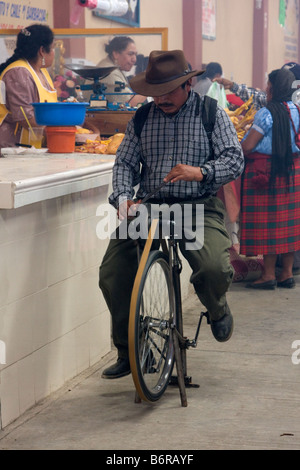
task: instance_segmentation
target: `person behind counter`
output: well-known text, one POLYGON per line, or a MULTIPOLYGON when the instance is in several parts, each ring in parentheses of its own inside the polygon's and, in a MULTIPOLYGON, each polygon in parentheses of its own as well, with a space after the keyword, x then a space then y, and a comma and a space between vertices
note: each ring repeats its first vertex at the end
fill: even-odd
POLYGON ((111 72, 108 76, 101 80, 107 87, 105 91, 107 93, 113 93, 121 87, 115 82, 120 82, 123 84, 124 88, 120 90, 121 95, 105 95, 108 102, 128 103, 132 107, 136 107, 139 103, 143 103, 146 99, 146 96, 137 95, 133 95, 127 79, 124 72, 129 72, 136 63, 137 59, 137 49, 134 41, 130 37, 124 36, 115 36, 109 43, 105 45, 105 52, 107 53, 107 57, 98 63, 96 67, 111 67, 116 66, 117 68, 111 72), (127 96, 126 93, 130 93, 127 96))
POLYGON ((17 37, 16 47, 12 56, 0 65, 0 83, 3 82, 4 86, 0 86, 3 91, 5 87, 5 92, 0 104, 0 148, 9 147, 13 147, 17 143, 28 144, 28 125, 22 112, 21 107, 22 107, 32 127, 37 127, 34 115, 34 110, 31 102, 53 102, 57 101, 57 94, 50 76, 46 69, 52 65, 54 58, 54 51, 53 47, 54 35, 51 29, 45 25, 35 24, 22 29, 19 33, 17 37))

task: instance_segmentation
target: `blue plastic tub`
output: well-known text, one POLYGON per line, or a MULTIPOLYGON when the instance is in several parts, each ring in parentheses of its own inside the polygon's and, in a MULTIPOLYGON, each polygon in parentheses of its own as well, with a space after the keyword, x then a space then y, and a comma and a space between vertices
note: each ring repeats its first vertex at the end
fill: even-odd
POLYGON ((53 103, 43 102, 41 103, 32 103, 34 108, 35 116, 36 121, 38 125, 49 126, 74 126, 78 125, 81 126, 84 122, 86 113, 86 109, 89 105, 89 103, 57 102, 53 103))

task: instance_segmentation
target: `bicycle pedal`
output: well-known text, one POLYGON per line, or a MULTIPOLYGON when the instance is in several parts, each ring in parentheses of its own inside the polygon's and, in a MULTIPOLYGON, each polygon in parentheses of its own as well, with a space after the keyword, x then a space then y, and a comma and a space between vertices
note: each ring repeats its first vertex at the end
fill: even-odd
POLYGON ((211 323, 209 313, 207 310, 206 312, 202 312, 203 316, 205 316, 207 321, 207 324, 210 325, 211 323))

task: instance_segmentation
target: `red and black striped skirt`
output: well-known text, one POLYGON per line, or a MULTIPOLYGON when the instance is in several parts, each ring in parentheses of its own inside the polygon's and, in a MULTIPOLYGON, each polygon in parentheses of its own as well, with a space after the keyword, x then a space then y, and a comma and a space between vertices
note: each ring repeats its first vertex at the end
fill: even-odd
POLYGON ((295 156, 294 163, 294 176, 287 189, 285 177, 277 177, 274 194, 268 190, 268 177, 271 166, 271 157, 263 154, 254 153, 247 157, 244 174, 242 180, 242 193, 240 223, 240 254, 255 256, 261 254, 281 254, 300 250, 300 155, 295 156))

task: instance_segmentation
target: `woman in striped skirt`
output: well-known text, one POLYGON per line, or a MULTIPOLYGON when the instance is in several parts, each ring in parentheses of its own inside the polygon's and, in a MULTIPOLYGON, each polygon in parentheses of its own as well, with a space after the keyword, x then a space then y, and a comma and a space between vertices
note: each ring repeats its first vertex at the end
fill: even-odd
POLYGON ((256 113, 253 125, 242 141, 246 164, 242 184, 241 231, 240 237, 241 253, 249 256, 262 254, 264 258, 264 271, 261 278, 245 286, 252 288, 273 290, 277 287, 293 288, 295 284, 292 272, 294 253, 300 249, 300 143, 297 138, 300 121, 300 110, 292 101, 292 95, 295 90, 295 77, 288 69, 281 69, 270 72, 267 88, 267 105, 256 113), (276 281, 275 270, 277 254, 281 254, 283 268, 279 277, 276 281))

